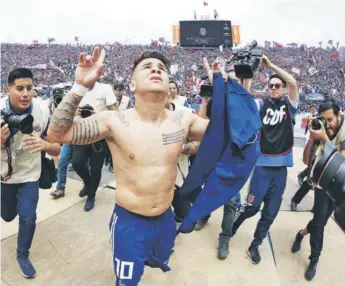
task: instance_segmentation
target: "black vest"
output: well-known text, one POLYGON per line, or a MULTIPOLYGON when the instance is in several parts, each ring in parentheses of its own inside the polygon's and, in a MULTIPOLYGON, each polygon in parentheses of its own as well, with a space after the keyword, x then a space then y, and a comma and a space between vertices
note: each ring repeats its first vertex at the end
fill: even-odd
POLYGON ((287 100, 286 99, 281 101, 264 100, 264 105, 262 110, 260 113, 262 124, 260 142, 261 149, 261 153, 267 155, 282 155, 288 153, 293 147, 294 142, 293 131, 293 124, 289 107, 287 100))

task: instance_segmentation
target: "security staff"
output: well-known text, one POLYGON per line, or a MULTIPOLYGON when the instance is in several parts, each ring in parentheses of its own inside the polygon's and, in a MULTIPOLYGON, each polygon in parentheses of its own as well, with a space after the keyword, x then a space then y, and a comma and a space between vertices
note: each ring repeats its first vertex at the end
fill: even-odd
POLYGON ((35 278, 36 272, 29 258, 29 254, 36 227, 36 212, 39 196, 39 181, 41 173, 41 150, 52 156, 58 156, 60 152, 60 144, 54 143, 49 143, 46 139, 46 133, 48 126, 49 118, 49 114, 41 105, 39 101, 33 98, 33 74, 29 69, 23 68, 18 68, 11 71, 8 77, 8 98, 1 98, 1 111, 2 115, 5 110, 13 116, 17 116, 17 120, 22 120, 25 115, 33 117, 33 123, 28 125, 29 129, 32 125, 32 132, 29 134, 24 134, 19 130, 14 131, 13 120, 6 121, 6 117, 2 116, 1 129, 1 216, 4 221, 8 222, 13 221, 19 213, 19 228, 17 244, 17 261, 25 278, 35 278))
POLYGON ((232 233, 234 235, 240 226, 246 219, 255 215, 260 209, 262 202, 264 202, 264 207, 259 221, 256 228, 253 241, 247 251, 248 256, 253 264, 258 264, 261 260, 259 248, 268 231, 279 211, 286 184, 287 176, 287 167, 293 167, 293 120, 298 106, 297 83, 293 77, 285 71, 275 65, 264 55, 262 59, 261 67, 269 69, 275 73, 270 76, 268 84, 269 98, 265 100, 257 100, 257 103, 262 123, 260 139, 260 144, 261 154, 257 162, 253 172, 247 197, 244 211, 235 222, 233 226, 232 233), (288 96, 285 96, 286 87, 288 91, 288 96))
MULTIPOLYGON (((292 253, 296 253, 300 250, 303 237, 310 233, 310 241, 311 253, 309 257, 310 263, 305 273, 306 280, 311 280, 315 277, 317 265, 322 251, 323 243, 324 228, 335 207, 334 203, 323 190, 315 189, 315 197, 313 211, 313 218, 304 229, 298 232, 292 247, 292 253)), ((345 130, 344 115, 340 110, 340 106, 336 103, 332 101, 327 101, 319 105, 319 113, 327 122, 327 126, 326 130, 323 125, 320 130, 313 130, 309 123, 310 139, 304 150, 304 164, 308 163, 310 160, 309 156, 311 148, 316 140, 318 140, 323 144, 328 141, 335 146, 341 154, 345 156, 345 130)))

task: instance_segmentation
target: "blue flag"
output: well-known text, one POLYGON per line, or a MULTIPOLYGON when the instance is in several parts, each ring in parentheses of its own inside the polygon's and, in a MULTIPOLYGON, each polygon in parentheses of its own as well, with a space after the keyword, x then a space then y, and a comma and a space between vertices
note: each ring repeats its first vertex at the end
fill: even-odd
POLYGON ((244 88, 230 77, 225 84, 221 74, 214 74, 213 96, 213 102, 211 119, 208 127, 200 146, 192 167, 180 191, 181 195, 187 195, 199 187, 205 184, 200 194, 180 226, 178 232, 187 233, 192 231, 196 221, 212 212, 224 204, 239 192, 248 179, 255 165, 260 153, 260 148, 258 134, 262 126, 257 106, 252 96, 244 88))

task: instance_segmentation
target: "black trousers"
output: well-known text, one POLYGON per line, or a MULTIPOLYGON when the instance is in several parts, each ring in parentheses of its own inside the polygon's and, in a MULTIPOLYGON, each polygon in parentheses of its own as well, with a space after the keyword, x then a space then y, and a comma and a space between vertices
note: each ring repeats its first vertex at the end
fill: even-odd
POLYGON ((312 188, 307 181, 306 179, 301 186, 295 194, 291 200, 295 202, 297 204, 299 204, 302 200, 312 188))
POLYGON ((102 140, 95 143, 91 145, 74 145, 73 148, 72 163, 73 167, 76 172, 81 178, 83 180, 86 191, 89 198, 94 198, 100 182, 101 180, 103 164, 108 151, 108 147, 106 141, 102 140))
POLYGON ((335 209, 335 205, 334 203, 323 190, 315 189, 315 197, 313 211, 313 216, 312 220, 308 223, 307 228, 310 234, 310 238, 311 254, 308 259, 312 260, 317 261, 320 257, 323 246, 324 228, 328 220, 335 209))

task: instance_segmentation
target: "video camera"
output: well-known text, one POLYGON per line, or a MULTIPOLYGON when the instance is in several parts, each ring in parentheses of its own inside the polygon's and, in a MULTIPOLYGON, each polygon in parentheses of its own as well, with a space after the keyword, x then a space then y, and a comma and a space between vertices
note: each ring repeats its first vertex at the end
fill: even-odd
POLYGON ((234 61, 238 62, 234 65, 234 69, 237 77, 241 79, 249 79, 253 78, 255 72, 259 66, 261 57, 263 56, 263 50, 256 48, 258 44, 256 40, 254 40, 246 49, 238 50, 239 51, 234 51, 233 54, 232 58, 226 63, 230 64, 233 60, 234 61))
POLYGON ((33 123, 34 119, 32 115, 28 113, 19 115, 15 114, 9 109, 2 109, 1 112, 1 121, 2 119, 1 127, 7 123, 10 131, 10 137, 14 136, 18 131, 20 131, 24 134, 29 134, 33 132, 33 123))
POLYGON ((322 156, 317 157, 311 169, 308 180, 313 184, 313 186, 322 188, 327 194, 336 204, 335 219, 341 228, 345 231, 345 157, 338 152, 336 148, 330 143, 326 143, 324 147, 324 151, 322 156))
POLYGON ((81 116, 82 118, 86 118, 92 115, 94 110, 94 109, 91 105, 87 104, 85 105, 81 108, 81 116))

